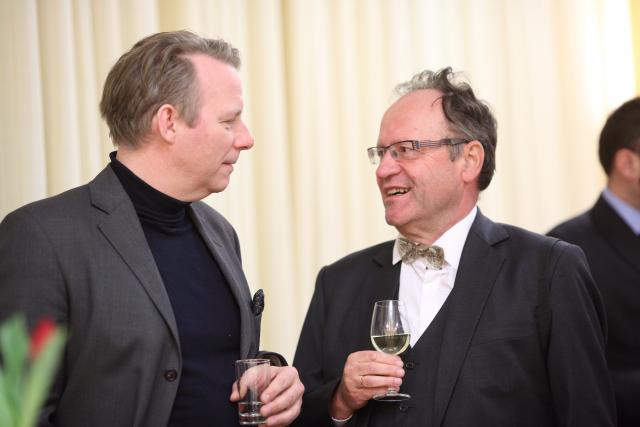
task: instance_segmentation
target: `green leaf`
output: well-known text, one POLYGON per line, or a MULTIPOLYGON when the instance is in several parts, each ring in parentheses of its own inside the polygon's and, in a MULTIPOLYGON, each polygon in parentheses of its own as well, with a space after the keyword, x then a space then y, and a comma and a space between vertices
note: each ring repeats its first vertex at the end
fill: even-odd
POLYGON ((15 419, 17 415, 17 412, 13 411, 9 404, 8 397, 6 391, 6 386, 3 373, 0 368, 0 427, 13 427, 15 424, 15 419))
POLYGON ((11 413, 17 414, 19 410, 20 400, 23 390, 23 374, 25 367, 29 343, 28 333, 24 317, 20 315, 14 315, 3 323, 0 327, 0 352, 2 356, 3 364, 3 383, 5 399, 11 413))
POLYGON ((66 332, 59 326, 50 339, 33 362, 28 373, 23 395, 19 421, 16 427, 30 427, 34 425, 38 417, 52 381, 56 373, 58 364, 62 354, 66 339, 66 332))

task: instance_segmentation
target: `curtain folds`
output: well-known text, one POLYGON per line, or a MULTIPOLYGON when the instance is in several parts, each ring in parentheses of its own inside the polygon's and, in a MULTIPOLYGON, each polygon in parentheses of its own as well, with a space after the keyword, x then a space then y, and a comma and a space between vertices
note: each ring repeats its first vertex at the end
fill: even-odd
POLYGON ((632 25, 633 38, 634 52, 634 58, 636 77, 636 93, 640 96, 640 24, 636 24, 640 21, 640 0, 629 0, 630 4, 631 14, 631 22, 636 25, 632 25))
POLYGON ((255 149, 243 153, 227 190, 206 199, 235 225, 242 243, 243 262, 252 289, 264 288, 266 296, 262 347, 282 352, 291 358, 319 268, 355 250, 394 237, 396 232, 385 224, 373 169, 366 157, 365 148, 376 144, 380 116, 393 100, 392 87, 424 69, 438 69, 447 66, 464 71, 478 95, 493 107, 499 126, 496 176, 488 190, 481 195, 480 207, 489 217, 543 232, 556 223, 591 206, 605 181, 597 160, 597 138, 608 112, 636 94, 640 85, 640 59, 637 24, 640 7, 637 0, 452 0, 445 2, 433 0, 134 0, 0 0, 0 121, 0 218, 24 203, 52 195, 89 181, 107 162, 112 147, 97 108, 104 79, 113 62, 138 39, 153 32, 188 28, 205 36, 225 38, 241 50, 247 122, 256 139, 255 149))

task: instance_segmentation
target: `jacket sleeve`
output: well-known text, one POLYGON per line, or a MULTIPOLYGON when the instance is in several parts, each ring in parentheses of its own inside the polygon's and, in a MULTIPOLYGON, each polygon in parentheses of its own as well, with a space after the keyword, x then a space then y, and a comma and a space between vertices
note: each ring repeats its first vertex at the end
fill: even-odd
MULTIPOLYGON (((47 317, 62 325, 67 325, 67 309, 64 277, 60 270, 55 250, 43 229, 24 207, 8 215, 0 224, 0 322, 17 312, 25 315, 30 331, 40 318, 47 317)), ((49 426, 51 417, 55 412, 61 388, 63 375, 61 367, 41 414, 39 426, 49 426)))
POLYGON ((259 351, 256 357, 263 359, 267 359, 270 361, 270 365, 279 367, 288 366, 288 364, 284 356, 280 354, 275 352, 267 351, 261 350, 263 351, 259 351))
POLYGON ((340 378, 326 378, 323 371, 324 337, 324 331, 326 327, 327 300, 324 291, 324 279, 325 267, 318 274, 315 289, 302 330, 295 355, 293 364, 299 371, 301 380, 305 387, 305 392, 300 416, 293 425, 309 427, 316 426, 334 427, 328 411, 329 403, 340 378))
POLYGON ((606 316, 602 300, 590 272, 584 253, 576 246, 558 241, 552 253, 549 269, 549 300, 550 316, 547 352, 547 369, 558 426, 616 426, 615 402, 605 357, 606 329, 606 316))

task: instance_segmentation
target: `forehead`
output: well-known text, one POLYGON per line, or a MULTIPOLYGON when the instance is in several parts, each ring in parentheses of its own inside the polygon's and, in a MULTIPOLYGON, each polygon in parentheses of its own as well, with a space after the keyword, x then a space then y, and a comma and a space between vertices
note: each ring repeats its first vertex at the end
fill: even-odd
POLYGON ((194 66, 200 90, 211 96, 234 96, 241 97, 242 93, 242 86, 238 70, 231 65, 223 62, 204 54, 194 54, 188 56, 194 66))
POLYGON ((401 97, 386 111, 382 119, 380 129, 380 140, 389 142, 400 139, 438 139, 446 137, 448 132, 448 124, 442 108, 442 92, 431 89, 425 89, 412 92, 401 97))

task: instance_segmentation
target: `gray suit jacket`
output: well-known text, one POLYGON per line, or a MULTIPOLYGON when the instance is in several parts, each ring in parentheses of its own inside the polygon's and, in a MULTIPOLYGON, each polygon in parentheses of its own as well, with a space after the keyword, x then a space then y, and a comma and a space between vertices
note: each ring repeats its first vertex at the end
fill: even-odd
MULTIPOLYGON (((163 426, 167 424, 179 381, 182 361, 176 323, 166 291, 133 205, 109 165, 90 183, 50 198, 27 205, 8 215, 0 225, 0 321, 17 311, 25 313, 31 325, 41 316, 49 316, 68 327, 70 333, 60 373, 46 406, 41 425, 52 423, 66 427, 163 426)), ((239 306, 241 317, 241 357, 251 357, 258 353, 260 316, 253 314, 251 296, 241 265, 238 239, 231 225, 217 212, 201 202, 191 204, 190 211, 194 222, 229 283, 239 306)))

